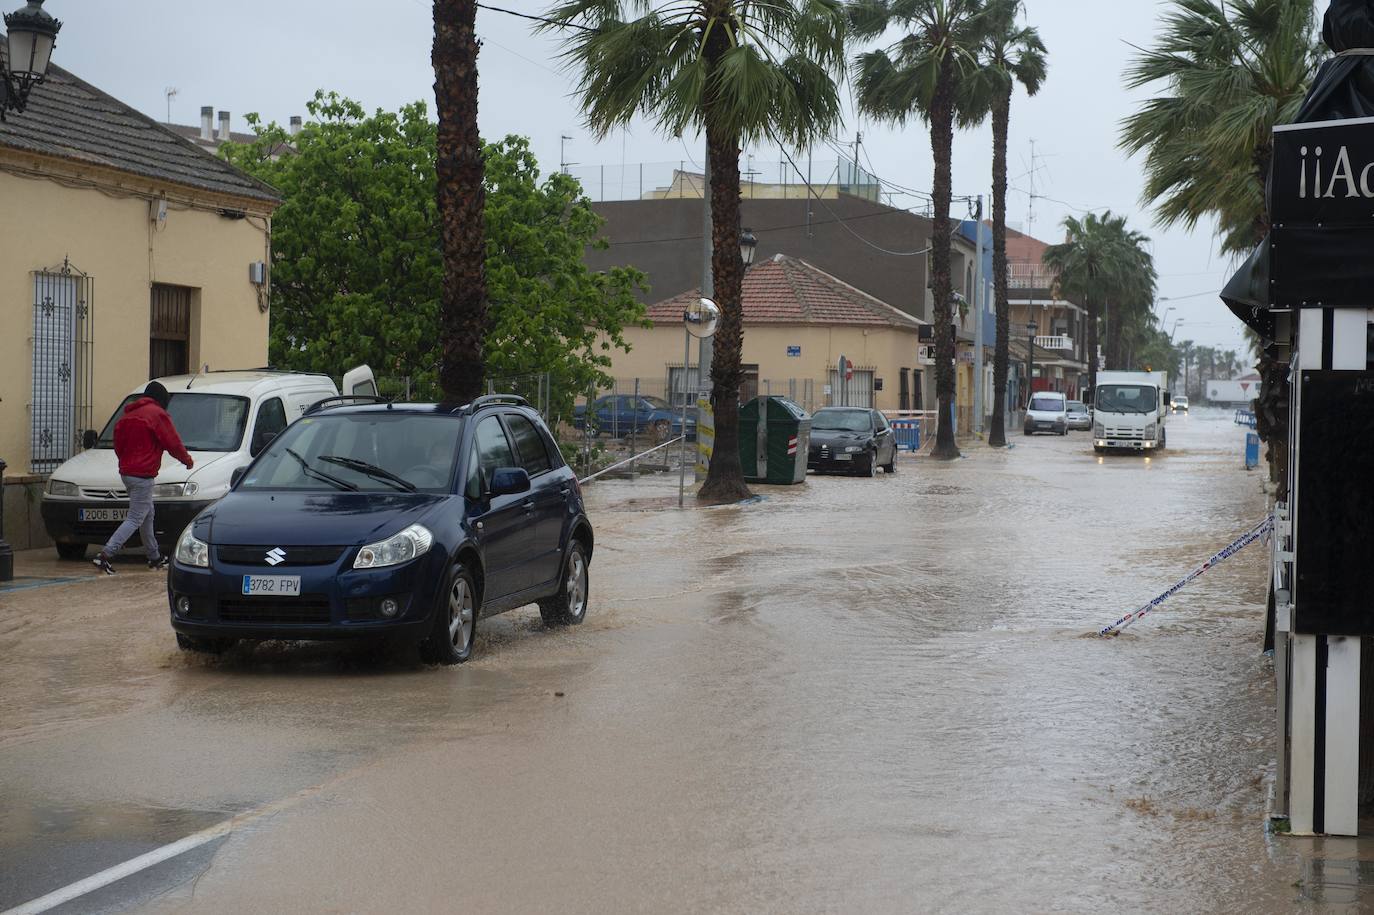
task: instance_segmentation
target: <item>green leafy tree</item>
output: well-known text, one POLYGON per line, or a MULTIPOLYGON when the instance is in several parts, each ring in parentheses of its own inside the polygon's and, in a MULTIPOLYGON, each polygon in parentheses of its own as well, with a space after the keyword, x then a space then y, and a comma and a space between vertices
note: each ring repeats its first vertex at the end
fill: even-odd
MULTIPOLYGON (((284 199, 273 220, 270 350, 274 365, 335 373, 348 365, 366 361, 389 379, 409 378, 415 398, 437 398, 444 394, 441 301, 445 267, 436 192, 437 129, 422 102, 368 116, 357 102, 319 92, 307 106, 311 119, 295 137, 251 114, 248 120, 258 135, 255 143, 222 147, 226 158, 279 189, 284 199)), ((526 140, 513 137, 484 148, 486 183, 486 273, 489 299, 488 329, 482 342, 490 375, 550 374, 553 412, 566 415, 576 394, 609 381, 610 351, 627 348, 622 328, 644 322, 644 309, 634 296, 643 286, 643 274, 628 267, 592 274, 582 262, 586 246, 606 244, 596 238, 602 224, 575 180, 559 172, 541 179, 526 140)))
POLYGON ((743 267, 740 251, 740 146, 764 139, 803 148, 838 125, 842 113, 836 79, 843 74, 845 22, 837 0, 704 0, 695 4, 672 0, 571 0, 552 8, 547 16, 565 35, 565 58, 578 74, 576 93, 591 131, 603 138, 642 114, 671 136, 702 130, 706 138, 712 220, 712 273, 715 298, 723 313, 714 342, 711 397, 715 412, 715 449, 699 499, 706 502, 733 502, 749 496, 738 454, 738 425, 743 329, 741 298, 743 267))
POLYGON ((986 28, 978 55, 978 66, 962 86, 968 96, 962 105, 965 109, 990 114, 992 122, 993 143, 992 188, 992 226, 994 290, 996 324, 994 364, 994 405, 989 441, 992 446, 1006 446, 1006 397, 1009 369, 1009 305, 1006 230, 1007 153, 1011 105, 1014 89, 1019 83, 1030 97, 1035 95, 1045 81, 1047 70, 1046 49, 1036 28, 1017 24, 1023 5, 1022 0, 991 0, 986 19, 986 28))
POLYGON ((951 268, 952 141, 956 120, 966 125, 982 120, 977 111, 959 106, 967 94, 962 85, 974 75, 987 26, 984 0, 855 0, 849 7, 852 30, 860 39, 878 39, 892 27, 900 27, 905 33, 894 44, 859 55, 855 62, 857 106, 861 112, 876 119, 902 125, 917 116, 927 123, 934 164, 932 191, 934 216, 932 225, 930 265, 936 347, 936 388, 939 409, 933 457, 951 459, 959 456, 950 417, 955 395, 954 341, 949 332, 954 304, 951 268))

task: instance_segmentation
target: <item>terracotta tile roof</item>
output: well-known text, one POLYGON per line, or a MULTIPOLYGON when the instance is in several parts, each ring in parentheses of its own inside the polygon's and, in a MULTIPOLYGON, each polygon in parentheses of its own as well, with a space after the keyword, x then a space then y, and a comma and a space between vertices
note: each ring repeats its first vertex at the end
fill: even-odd
POLYGON ((275 190, 157 122, 53 64, 45 81, 34 89, 23 114, 12 114, 0 126, 0 147, 7 147, 112 168, 141 176, 220 193, 274 203, 280 199, 275 190))
MULTIPOLYGON (((780 254, 749 268, 743 280, 743 302, 744 324, 816 324, 888 326, 914 330, 924 322, 857 289, 801 259, 780 254)), ((701 295, 699 288, 648 306, 648 317, 657 323, 680 322, 685 307, 701 295)))

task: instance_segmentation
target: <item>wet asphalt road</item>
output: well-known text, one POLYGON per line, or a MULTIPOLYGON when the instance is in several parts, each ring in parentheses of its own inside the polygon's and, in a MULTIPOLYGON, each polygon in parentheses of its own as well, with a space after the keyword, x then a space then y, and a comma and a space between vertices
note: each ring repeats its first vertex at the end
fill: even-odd
MULTIPOLYGON (((567 631, 544 630, 533 607, 484 623, 473 662, 455 669, 414 669, 355 646, 268 644, 210 661, 179 654, 166 624, 162 578, 128 564, 118 576, 0 594, 0 911, 237 816, 228 834, 68 904, 58 911, 1024 911, 1285 912, 1300 904, 1301 856, 1263 830, 1272 759, 1272 672, 1261 652, 1266 551, 1256 546, 1217 568, 1116 641, 1086 637, 1175 580, 1264 515, 1260 476, 1240 469, 1242 433, 1223 412, 1174 419, 1165 455, 1094 457, 1085 434, 1023 439, 1003 453, 977 447, 953 464, 904 457, 895 476, 810 478, 805 487, 763 488, 761 504, 678 512, 674 478, 598 484, 586 490, 598 537, 588 623, 567 631)), ((84 577, 84 569, 24 555, 24 568, 84 577)))

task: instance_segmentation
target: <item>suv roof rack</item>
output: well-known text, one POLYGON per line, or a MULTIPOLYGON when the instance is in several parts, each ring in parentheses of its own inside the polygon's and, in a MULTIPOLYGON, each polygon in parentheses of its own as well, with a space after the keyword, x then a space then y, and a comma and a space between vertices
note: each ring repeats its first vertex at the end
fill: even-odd
POLYGON ((373 395, 365 395, 353 394, 351 395, 338 395, 324 398, 314 403, 306 410, 304 415, 310 415, 332 406, 341 406, 352 403, 373 404, 384 404, 390 407, 392 403, 391 399, 373 395))
POLYGON ((476 398, 465 408, 470 411, 487 406, 500 404, 529 407, 529 403, 524 397, 513 394, 491 394, 476 398))

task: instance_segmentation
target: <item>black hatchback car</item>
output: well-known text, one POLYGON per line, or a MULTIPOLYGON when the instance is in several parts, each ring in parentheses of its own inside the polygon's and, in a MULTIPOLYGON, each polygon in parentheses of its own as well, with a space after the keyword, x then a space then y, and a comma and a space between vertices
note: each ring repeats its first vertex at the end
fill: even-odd
POLYGON ((179 538, 169 578, 170 621, 182 649, 220 653, 239 639, 387 638, 417 646, 427 663, 452 664, 468 660, 480 618, 535 602, 547 624, 579 624, 586 614, 593 536, 576 478, 539 415, 520 398, 496 394, 463 406, 396 404, 346 397, 320 403, 286 429, 238 476, 230 493, 196 517, 179 538))
POLYGON ((823 407, 812 415, 808 461, 808 469, 819 471, 837 471, 873 477, 879 467, 889 474, 894 472, 898 447, 892 427, 880 410, 852 407, 823 407))

